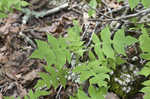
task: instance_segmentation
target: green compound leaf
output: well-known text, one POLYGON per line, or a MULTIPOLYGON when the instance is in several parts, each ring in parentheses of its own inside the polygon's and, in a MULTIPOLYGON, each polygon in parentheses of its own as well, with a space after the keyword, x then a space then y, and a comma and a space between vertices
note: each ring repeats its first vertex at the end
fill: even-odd
MULTIPOLYGON (((42 96, 50 94, 49 92, 40 90, 41 89, 37 89, 37 91, 36 89, 34 93, 31 89, 28 94, 28 95, 30 98, 29 99, 38 99, 41 95, 42 96)), ((27 98, 27 99, 29 98, 25 97, 27 98)))
POLYGON ((82 30, 77 20, 76 22, 75 19, 73 22, 74 26, 73 27, 68 29, 68 36, 69 37, 65 38, 68 45, 67 46, 67 47, 69 51, 74 53, 78 55, 78 56, 82 56, 84 51, 83 48, 84 48, 83 44, 84 42, 80 40, 80 32, 82 32, 82 30))
POLYGON ((96 13, 96 11, 92 9, 89 9, 88 12, 88 14, 90 17, 95 15, 96 13))
MULTIPOLYGON (((66 82, 66 77, 68 73, 68 69, 63 69, 57 70, 51 66, 45 66, 45 70, 50 73, 49 74, 48 77, 49 75, 49 80, 48 81, 49 85, 53 85, 56 89, 59 85, 59 84, 63 85, 64 89, 66 84, 67 80, 66 82)), ((41 77, 43 78, 42 75, 41 77)))
POLYGON ((147 60, 150 60, 150 52, 146 52, 148 53, 144 53, 140 54, 140 57, 147 60))
POLYGON ((78 22, 79 21, 74 20, 73 22, 74 26, 73 27, 68 29, 68 40, 71 41, 78 41, 79 43, 80 39, 80 32, 82 32, 82 30, 78 22))
POLYGON ((141 92, 145 93, 144 94, 144 99, 149 99, 150 95, 149 92, 150 94, 150 89, 149 91, 150 87, 150 80, 146 80, 148 81, 145 81, 141 84, 145 85, 145 87, 141 89, 141 92))
POLYGON ((38 80, 38 81, 34 88, 40 88, 46 86, 46 84, 44 80, 42 79, 43 80, 38 80))
POLYGON ((138 4, 140 1, 141 0, 128 0, 128 2, 130 6, 131 9, 135 8, 138 4))
POLYGON ((48 40, 48 42, 50 46, 50 48, 56 49, 59 48, 59 44, 57 39, 50 34, 47 34, 48 40))
POLYGON ((0 18, 4 18, 8 16, 7 14, 0 12, 0 18))
MULTIPOLYGON (((51 84, 50 79, 49 81, 50 77, 49 74, 41 72, 39 74, 41 78, 42 78, 44 82, 48 89, 49 87, 50 89, 51 84)), ((43 82, 39 81, 41 82, 38 83, 43 85, 43 82)), ((38 86, 40 86, 39 84, 38 86)))
POLYGON ((140 56, 142 58, 148 60, 150 60, 150 38, 147 31, 145 30, 147 29, 142 28, 142 33, 143 33, 140 37, 139 39, 140 43, 140 48, 141 48, 143 52, 140 56))
POLYGON ((148 87, 150 87, 150 80, 146 80, 148 81, 144 81, 142 84, 148 87))
POLYGON ((101 32, 101 34, 102 44, 101 43, 98 37, 94 34, 92 39, 95 45, 94 44, 94 49, 97 55, 100 59, 101 60, 105 60, 104 55, 106 55, 108 59, 109 58, 115 59, 115 53, 116 52, 118 53, 116 54, 121 54, 125 56, 126 56, 125 49, 126 46, 136 43, 138 41, 137 39, 130 36, 125 36, 124 30, 122 29, 118 30, 115 34, 113 40, 111 40, 110 35, 111 37, 110 33, 111 34, 109 29, 107 25, 106 28, 104 28, 101 32), (100 46, 102 45, 102 48, 100 46), (113 49, 112 47, 113 44, 113 49), (113 51, 115 50, 115 52, 113 51))
POLYGON ((68 47, 66 42, 64 38, 61 37, 58 39, 59 45, 60 43, 59 47, 62 48, 62 52, 64 52, 66 58, 66 62, 67 60, 69 64, 71 61, 71 56, 70 51, 66 48, 68 47))
POLYGON ((106 73, 110 72, 110 68, 109 70, 106 66, 99 66, 99 61, 94 61, 90 62, 87 64, 75 67, 76 68, 72 71, 78 74, 80 74, 80 81, 81 83, 88 79, 88 78, 93 77, 90 79, 90 83, 93 84, 98 84, 100 86, 107 86, 107 82, 104 81, 104 79, 109 79, 109 75, 106 73))
POLYGON ((92 0, 89 2, 89 6, 93 9, 89 9, 88 12, 88 14, 90 17, 96 14, 96 11, 95 10, 97 6, 97 1, 96 0, 92 0))
POLYGON ((110 58, 115 59, 114 54, 114 52, 111 46, 111 44, 106 42, 107 43, 103 42, 103 46, 102 49, 104 53, 107 57, 108 58, 110 58))
POLYGON ((135 38, 130 36, 126 36, 125 41, 125 46, 127 46, 135 43, 139 41, 135 38))
POLYGON ((139 41, 140 39, 140 48, 141 48, 143 52, 147 52, 150 53, 150 38, 146 30, 147 29, 142 28, 142 33, 144 33, 140 36, 139 41))
POLYGON ((114 48, 117 52, 118 53, 123 55, 126 56, 125 49, 126 46, 129 45, 130 45, 138 41, 137 39, 130 36, 125 37, 125 34, 123 29, 121 29, 117 31, 114 36, 113 41, 113 46, 114 48))
POLYGON ((36 98, 32 90, 30 90, 28 94, 30 98, 31 99, 36 99, 36 98))
POLYGON ((117 0, 117 2, 123 1, 125 0, 117 0))
POLYGON ((125 55, 125 50, 124 49, 125 43, 124 39, 125 41, 125 34, 123 29, 121 29, 117 31, 114 36, 113 41, 113 45, 115 50, 119 53, 125 55))
POLYGON ((146 78, 150 73, 150 67, 146 67, 146 65, 138 74, 144 75, 146 78))
POLYGON ((103 80, 107 78, 109 79, 109 75, 107 74, 99 73, 101 74, 95 75, 95 77, 91 78, 90 81, 91 84, 98 84, 100 88, 101 87, 103 86, 106 87, 107 87, 107 82, 103 80))
POLYGON ((89 60, 92 61, 96 60, 96 58, 93 52, 91 51, 89 51, 88 55, 89 53, 89 60))
POLYGON ((150 7, 150 3, 149 0, 142 0, 142 3, 145 8, 149 8, 150 7))
POLYGON ((29 3, 25 1, 21 1, 21 6, 24 7, 28 6, 29 4, 29 3))
POLYGON ((96 53, 97 54, 100 61, 104 61, 105 59, 104 54, 101 47, 99 46, 101 45, 96 45, 94 49, 96 53))
POLYGON ((50 93, 51 92, 41 90, 38 88, 34 93, 34 95, 36 98, 37 99, 41 96, 49 95, 50 93))
POLYGON ((98 37, 94 32, 93 35, 92 40, 96 45, 100 45, 100 41, 98 37))
MULTIPOLYGON (((57 70, 50 66, 45 66, 46 71, 50 73, 49 76, 49 83, 53 85, 55 89, 56 88, 59 86, 59 79, 58 81, 59 78, 58 73, 55 71, 57 70)), ((58 70, 58 72, 59 72, 59 71, 58 70)))
POLYGON ((146 77, 149 75, 150 75, 150 62, 148 62, 142 69, 139 73, 138 71, 138 74, 143 75, 146 77))
POLYGON ((38 46, 37 50, 33 51, 35 52, 31 54, 33 55, 30 56, 30 58, 38 58, 42 59, 46 57, 44 56, 47 56, 50 52, 49 51, 49 47, 47 43, 40 40, 36 40, 38 46))
POLYGON ((9 12, 13 12, 13 9, 21 10, 21 7, 24 7, 28 5, 29 4, 25 1, 21 0, 0 0, 0 12, 1 10, 0 14, 0 18, 4 18, 7 17, 7 16, 9 12))
POLYGON ((97 88, 92 85, 90 85, 88 91, 91 97, 91 99, 105 99, 105 97, 104 96, 106 95, 105 91, 106 93, 106 87, 105 90, 101 87, 99 88, 97 88))
MULTIPOLYGON (((149 93, 145 93, 144 98, 145 99, 149 99, 150 95, 149 93)), ((150 87, 149 88, 150 90, 150 87)))
POLYGON ((27 96, 24 96, 24 99, 31 99, 27 96))
POLYGON ((108 27, 108 26, 102 30, 101 33, 101 38, 103 42, 103 44, 102 49, 104 53, 107 57, 107 58, 111 58, 114 59, 115 57, 114 56, 114 52, 111 46, 111 38, 110 40, 111 33, 108 27))
POLYGON ((36 40, 38 47, 38 49, 34 51, 30 57, 31 58, 36 58, 45 59, 47 61, 48 65, 50 65, 55 64, 55 65, 57 69, 61 69, 64 65, 66 62, 66 61, 70 62, 71 60, 71 55, 69 50, 67 50, 67 44, 64 39, 61 38, 57 39, 51 35, 47 35, 48 39, 48 42, 45 42, 40 40, 36 40))
POLYGON ((108 26, 106 26, 101 32, 101 38, 103 42, 107 42, 107 43, 111 44, 111 38, 110 40, 111 33, 108 26))
POLYGON ((96 9, 97 5, 97 1, 95 0, 90 0, 89 6, 93 8, 94 9, 96 9))
POLYGON ((57 73, 57 77, 58 76, 60 82, 63 86, 65 88, 67 82, 66 77, 68 73, 68 69, 63 69, 61 70, 57 73))
MULTIPOLYGON (((150 89, 149 91, 150 87, 145 87, 143 88, 142 88, 141 92, 143 92, 148 95, 150 93, 150 89)), ((145 99, 145 98, 144 97, 144 99, 145 99)))
POLYGON ((13 96, 9 97, 7 96, 2 97, 5 99, 15 99, 13 96))
POLYGON ((85 93, 83 90, 78 90, 78 91, 77 95, 78 99, 90 99, 85 93))
POLYGON ((89 77, 94 75, 93 71, 90 71, 90 69, 87 65, 86 67, 86 63, 85 65, 76 66, 73 70, 73 72, 78 73, 76 74, 80 74, 80 81, 81 83, 88 79, 89 77))
POLYGON ((53 53, 51 49, 50 51, 50 48, 47 42, 42 41, 40 40, 36 40, 38 47, 38 49, 34 51, 30 57, 31 58, 35 58, 46 59, 49 65, 56 63, 56 57, 54 53, 53 53))

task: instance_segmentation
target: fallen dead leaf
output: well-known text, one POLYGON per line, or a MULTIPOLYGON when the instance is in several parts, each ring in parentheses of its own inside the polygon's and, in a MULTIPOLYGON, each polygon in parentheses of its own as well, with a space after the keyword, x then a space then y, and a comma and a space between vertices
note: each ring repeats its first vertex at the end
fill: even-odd
POLYGON ((23 83, 25 83, 27 81, 31 81, 38 77, 38 70, 34 70, 30 72, 23 76, 22 79, 24 79, 23 83))
POLYGON ((0 63, 4 63, 8 62, 8 57, 1 54, 3 53, 0 53, 0 54, 0 63))

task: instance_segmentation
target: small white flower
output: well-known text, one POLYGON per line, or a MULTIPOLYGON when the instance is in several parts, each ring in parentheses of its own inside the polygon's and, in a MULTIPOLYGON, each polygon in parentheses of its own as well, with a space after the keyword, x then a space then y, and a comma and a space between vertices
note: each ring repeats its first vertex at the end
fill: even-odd
POLYGON ((126 87, 123 87, 122 90, 125 91, 126 91, 126 87))
POLYGON ((127 79, 125 80, 128 84, 131 80, 128 78, 126 78, 127 79))
POLYGON ((131 87, 128 87, 126 91, 126 93, 129 93, 131 89, 131 87))

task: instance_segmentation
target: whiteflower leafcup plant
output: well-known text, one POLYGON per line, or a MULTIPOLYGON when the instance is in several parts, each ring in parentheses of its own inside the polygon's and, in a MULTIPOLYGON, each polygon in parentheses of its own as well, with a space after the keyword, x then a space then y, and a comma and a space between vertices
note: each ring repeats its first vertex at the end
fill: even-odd
MULTIPOLYGON (((68 37, 64 38, 63 37, 55 38, 51 34, 47 34, 47 41, 36 40, 38 48, 33 52, 30 58, 38 58, 46 60, 47 64, 44 68, 46 72, 40 72, 39 74, 41 78, 34 87, 35 91, 30 90, 28 95, 24 96, 25 99, 37 99, 41 96, 45 95, 49 95, 50 93, 49 91, 41 90, 41 88, 45 87, 49 88, 53 86, 55 90, 60 85, 65 88, 67 81, 68 76, 70 71, 76 74, 80 79, 78 83, 81 84, 85 82, 88 78, 90 84, 88 90, 89 97, 83 90, 82 86, 78 89, 74 96, 70 96, 70 99, 104 99, 109 87, 108 83, 110 79, 109 73, 116 69, 116 65, 124 61, 120 58, 118 61, 118 55, 126 56, 125 46, 126 47, 135 43, 139 43, 140 47, 142 51, 140 57, 148 61, 150 60, 150 38, 148 32, 146 28, 142 27, 142 32, 141 36, 137 39, 133 37, 129 36, 125 36, 124 29, 119 29, 114 35, 111 39, 111 33, 108 25, 101 32, 99 36, 95 34, 93 35, 92 40, 91 48, 87 48, 84 46, 84 42, 80 39, 80 34, 82 31, 81 27, 77 21, 73 21, 74 26, 68 29, 68 37), (66 62, 70 64, 72 60, 72 52, 76 57, 76 66, 72 68, 68 68, 65 66, 66 62), (81 62, 80 59, 85 51, 88 52, 89 59, 87 61, 81 62)), ((0 16, 2 18, 7 17, 7 13, 12 11, 12 6, 20 11, 21 6, 25 6, 29 4, 24 1, 18 0, 0 0, 0 11, 1 9, 0 16)), ((149 8, 150 4, 147 0, 128 0, 129 6, 130 4, 131 9, 135 8, 138 3, 141 2, 145 8, 149 8)), ((144 87, 140 91, 145 93, 144 99, 149 99, 150 95, 150 80, 143 82, 144 87)), ((143 75, 147 78, 150 73, 150 62, 147 62, 138 75, 143 75)), ((91 0, 89 5, 92 9, 88 11, 90 17, 97 12, 93 9, 96 9, 97 5, 97 0, 91 0)), ((6 97, 6 99, 13 99, 13 97, 6 97)), ((119 0, 117 1, 123 1, 119 0)))

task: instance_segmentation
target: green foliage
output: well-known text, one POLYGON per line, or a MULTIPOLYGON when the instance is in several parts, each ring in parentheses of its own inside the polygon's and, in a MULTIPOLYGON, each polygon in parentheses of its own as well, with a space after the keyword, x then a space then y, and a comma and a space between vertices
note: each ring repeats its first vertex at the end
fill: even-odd
MULTIPOLYGON (((36 40, 38 46, 37 50, 35 50, 32 54, 30 58, 37 58, 44 59, 47 61, 48 65, 49 66, 45 66, 46 73, 42 72, 39 73, 39 74, 41 78, 38 82, 35 87, 36 89, 41 88, 45 86, 48 88, 49 88, 52 86, 56 89, 60 84, 64 87, 65 87, 67 80, 66 82, 66 78, 68 74, 69 70, 66 68, 64 68, 64 64, 68 61, 70 64, 71 60, 71 54, 72 52, 76 54, 77 55, 82 56, 83 54, 83 47, 84 49, 83 43, 80 39, 80 32, 82 32, 82 31, 77 21, 74 21, 74 27, 68 29, 68 36, 69 37, 65 38, 60 37, 57 39, 51 35, 47 35, 48 39, 47 42, 42 41, 40 40, 36 40), (52 66, 53 64, 54 66, 54 67, 52 66)), ((33 94, 29 95, 32 96, 32 95, 33 94)))
POLYGON ((147 0, 142 0, 142 3, 145 8, 149 8, 150 6, 150 2, 147 0))
POLYGON ((108 26, 102 30, 101 33, 101 37, 103 45, 102 43, 102 49, 104 53, 107 57, 107 58, 111 58, 114 59, 115 57, 114 56, 114 52, 111 46, 111 42, 112 42, 110 38, 111 33, 108 27, 108 26))
POLYGON ((150 80, 143 82, 143 86, 144 85, 146 86, 140 91, 145 93, 144 98, 145 99, 149 99, 150 95, 149 92, 150 94, 150 89, 149 91, 150 87, 150 80))
POLYGON ((107 73, 111 71, 110 69, 105 66, 99 66, 99 61, 91 61, 93 62, 86 63, 76 67, 74 67, 76 68, 72 71, 78 74, 80 74, 80 82, 82 83, 89 78, 92 77, 90 80, 90 83, 93 84, 98 84, 99 86, 100 87, 105 86, 103 87, 107 87, 107 82, 103 80, 107 79, 105 78, 109 79, 109 75, 107 73))
POLYGON ((64 88, 66 84, 66 78, 68 71, 67 69, 63 69, 56 71, 57 70, 50 66, 45 66, 45 70, 49 73, 45 73, 41 72, 39 74, 42 79, 40 80, 38 80, 38 82, 35 87, 35 88, 44 87, 46 85, 47 88, 50 88, 52 86, 56 89, 60 84, 63 85, 64 88))
POLYGON ((8 13, 13 11, 13 9, 21 10, 21 7, 24 7, 28 5, 28 3, 22 0, 0 0, 0 18, 4 18, 8 16, 7 15, 8 13))
POLYGON ((4 99, 16 99, 13 97, 6 97, 5 95, 4 99))
POLYGON ((82 89, 79 89, 77 95, 74 97, 71 96, 70 99, 90 99, 85 93, 82 89))
POLYGON ((150 60, 150 44, 149 46, 150 42, 150 38, 147 31, 145 30, 147 29, 142 28, 142 33, 144 33, 140 36, 139 41, 140 39, 140 48, 142 49, 143 53, 141 55, 142 58, 148 60, 150 60))
POLYGON ((85 48, 83 45, 84 42, 80 40, 80 34, 82 31, 82 30, 78 22, 74 20, 73 22, 74 26, 74 27, 68 29, 68 37, 66 38, 65 39, 67 43, 67 46, 69 51, 74 53, 78 55, 78 56, 82 56, 84 51, 83 49, 85 48))
POLYGON ((135 8, 138 4, 140 0, 128 0, 128 2, 130 6, 131 9, 135 8))
POLYGON ((117 2, 123 1, 125 0, 117 0, 117 2))
POLYGON ((75 97, 70 96, 72 97, 69 99, 105 99, 105 97, 104 97, 107 91, 107 88, 103 87, 101 87, 99 88, 92 85, 90 85, 88 91, 88 92, 90 96, 89 98, 82 89, 79 89, 78 92, 75 97))
POLYGON ((147 77, 149 74, 150 76, 150 62, 146 63, 146 64, 139 73, 141 75, 143 75, 147 77))
POLYGON ((46 42, 38 40, 36 40, 36 41, 38 45, 38 49, 34 51, 32 55, 31 54, 31 58, 36 58, 45 59, 47 61, 48 65, 49 66, 45 66, 45 70, 49 73, 42 73, 44 72, 39 73, 39 74, 42 79, 43 80, 39 80, 38 83, 35 88, 42 87, 46 85, 49 89, 51 85, 55 87, 53 88, 57 88, 61 83, 64 87, 66 83, 66 78, 65 78, 67 74, 67 72, 68 70, 63 68, 63 67, 66 62, 66 61, 70 62, 71 56, 70 57, 70 53, 67 49, 67 46, 64 39, 60 37, 59 39, 54 38, 52 35, 47 35, 48 39, 48 41, 46 42), (52 65, 53 64, 56 66, 52 67, 52 65))
MULTIPOLYGON (((140 47, 142 51, 141 58, 145 59, 146 60, 150 60, 150 49, 149 42, 150 44, 150 39, 149 35, 147 31, 143 26, 142 29, 142 34, 139 38, 140 43, 140 47)), ((150 80, 146 80, 148 81, 143 82, 143 84, 145 87, 141 89, 142 90, 140 91, 145 93, 144 98, 145 99, 149 99, 150 95, 150 89, 149 91, 150 87, 150 80)), ((148 77, 150 74, 150 62, 147 62, 139 73, 141 75, 145 75, 143 76, 148 77)))
POLYGON ((41 96, 44 96, 50 94, 50 92, 44 91, 39 90, 41 89, 37 89, 34 93, 31 89, 28 94, 28 95, 23 98, 28 99, 37 99, 41 96))
MULTIPOLYGON (((88 63, 83 63, 78 66, 74 67, 76 68, 72 71, 80 75, 80 83, 82 83, 86 80, 89 79, 90 84, 96 84, 98 85, 100 89, 99 89, 100 91, 102 87, 107 89, 108 87, 106 80, 107 78, 107 82, 109 80, 109 76, 108 73, 111 72, 110 66, 112 68, 115 68, 116 64, 120 64, 125 62, 120 58, 115 56, 116 53, 125 55, 125 47, 129 45, 133 44, 138 41, 134 38, 129 36, 125 36, 124 33, 123 29, 119 30, 116 32, 114 37, 112 41, 110 37, 111 35, 111 34, 109 30, 108 26, 102 30, 101 33, 101 42, 99 38, 99 37, 94 34, 92 39, 94 43, 94 50, 98 58, 97 60, 94 55, 91 51, 89 51, 89 55, 90 61, 86 62, 88 63), (115 48, 112 48, 112 44, 113 46, 115 48), (110 64, 112 65, 109 66, 109 64, 110 64), (118 46, 117 44, 118 42, 118 46), (102 44, 102 48, 101 46, 102 44)), ((103 99, 104 99, 103 95, 100 94, 100 92, 98 92, 100 96, 94 95, 94 93, 96 94, 96 92, 92 93, 91 96, 93 95, 93 98, 100 97, 103 99)), ((87 98, 87 96, 82 94, 84 94, 84 93, 79 91, 77 95, 77 97, 79 97, 83 96, 83 98, 87 98)), ((94 89, 92 90, 94 91, 94 89)), ((90 92, 92 92, 91 90, 90 92)))
MULTIPOLYGON (((68 71, 68 69, 63 68, 63 67, 67 60, 68 62, 72 61, 69 59, 71 59, 70 55, 72 52, 79 56, 82 56, 84 51, 83 49, 84 49, 83 43, 80 39, 80 32, 82 32, 82 31, 77 21, 74 21, 74 27, 68 29, 68 37, 63 39, 61 37, 57 39, 50 35, 46 35, 48 36, 48 41, 46 42, 38 40, 36 40, 38 47, 39 48, 32 53, 31 58, 38 58, 47 60, 48 66, 45 66, 45 69, 47 73, 40 72, 39 74, 41 78, 41 80, 38 80, 38 82, 35 88, 40 88, 45 86, 48 88, 50 88, 50 86, 54 86, 55 89, 61 84, 64 88, 66 84, 66 78, 68 71), (52 64, 54 64, 54 67, 52 67, 52 64)), ((109 81, 109 76, 107 73, 111 71, 108 67, 104 65, 100 60, 94 60, 87 63, 83 63, 82 66, 78 66, 73 69, 73 72, 81 74, 80 75, 80 81, 82 82, 93 76, 90 80, 90 84, 98 84, 100 88, 99 90, 95 89, 95 92, 97 91, 102 91, 101 89, 103 86, 106 90, 107 86, 107 82, 104 80, 108 79, 109 81), (103 64, 102 66, 99 65, 103 64)), ((79 97, 81 96, 82 98, 82 92, 78 91, 78 95, 79 97)), ((104 57, 103 55, 98 54, 99 58, 104 57)), ((91 96, 96 97, 96 96, 92 94, 92 90, 91 92, 90 90, 91 96)), ((97 41, 95 40, 96 42, 100 42, 97 37, 97 41)), ((98 94, 96 95, 101 95, 102 98, 103 96, 102 94, 98 94)), ((94 45, 97 46, 98 48, 98 45, 94 45)), ((95 37, 96 39, 96 36, 94 36, 95 37)), ((90 89, 93 90, 94 90, 94 89, 90 89)))
POLYGON ((91 99, 105 99, 105 97, 103 96, 105 96, 107 92, 107 88, 106 87, 102 87, 98 88, 91 85, 90 85, 88 90, 89 94, 91 97, 91 99))
POLYGON ((69 51, 67 49, 67 44, 62 40, 64 39, 60 37, 59 39, 54 38, 52 35, 47 35, 48 39, 48 41, 46 42, 40 40, 36 40, 38 47, 38 49, 34 51, 32 55, 31 54, 31 58, 36 58, 45 59, 47 62, 49 66, 53 64, 55 64, 55 65, 57 69, 61 69, 64 65, 67 62, 65 61, 69 61, 70 63, 70 59, 71 57, 69 51))
MULTIPOLYGON (((115 59, 115 53, 118 52, 116 53, 121 54, 125 56, 126 56, 125 50, 125 46, 126 47, 129 45, 133 44, 138 41, 137 39, 130 36, 125 36, 124 31, 123 29, 118 30, 115 34, 113 40, 110 39, 111 34, 109 29, 108 26, 101 31, 102 47, 103 54, 107 56, 107 58, 110 58, 115 59), (114 50, 112 47, 113 44, 114 50)), ((96 41, 95 43, 97 43, 96 41)))
MULTIPOLYGON (((95 33, 93 36, 92 40, 94 44, 92 46, 94 50, 95 53, 84 46, 84 42, 80 40, 80 34, 82 31, 81 27, 77 21, 73 21, 74 26, 73 27, 68 29, 68 37, 64 38, 60 37, 56 38, 49 34, 47 34, 47 41, 36 40, 37 45, 38 47, 32 54, 30 58, 36 58, 45 59, 47 62, 47 66, 44 66, 45 72, 40 72, 39 74, 41 78, 38 82, 35 87, 35 91, 30 90, 27 96, 23 97, 26 99, 37 99, 41 96, 50 94, 50 93, 46 91, 40 90, 40 88, 45 87, 49 88, 52 86, 56 89, 60 85, 61 85, 65 88, 67 80, 68 73, 70 70, 64 66, 66 62, 71 63, 71 53, 73 53, 77 56, 77 60, 79 60, 81 56, 82 57, 85 50, 89 52, 88 57, 89 55, 89 60, 85 62, 78 62, 77 65, 72 71, 80 76, 80 83, 82 83, 88 79, 89 79, 90 85, 88 91, 90 98, 80 87, 78 90, 76 97, 71 97, 71 99, 105 99, 104 96, 106 93, 109 87, 107 83, 110 79, 109 74, 107 74, 113 70, 110 69, 114 69, 116 68, 116 64, 119 65, 126 62, 125 61, 116 55, 121 54, 126 57, 126 53, 125 49, 126 47, 135 43, 139 41, 140 47, 142 51, 141 58, 145 59, 146 60, 150 60, 150 38, 148 33, 146 29, 142 27, 142 33, 143 33, 138 40, 136 38, 129 36, 125 36, 124 29, 120 29, 115 33, 113 38, 111 40, 111 33, 108 26, 105 27, 101 32, 99 38, 95 33), (93 85, 97 84, 98 86, 97 87, 93 86, 93 85)), ((29 5, 28 4, 28 3, 24 1, 18 0, 1 0, 0 3, 0 17, 3 18, 7 16, 8 12, 12 12, 13 10, 14 9, 21 10, 21 7, 29 5)), ((145 86, 141 91, 147 94, 143 97, 146 99, 150 98, 150 81, 148 80, 143 83, 145 86)), ((97 1, 95 0, 91 0, 89 4, 91 8, 88 12, 89 16, 94 16, 94 14, 96 14, 97 1)), ((143 75, 147 77, 150 75, 150 62, 147 62, 143 68, 138 74, 143 75)), ((140 0, 128 0, 131 9, 135 8, 138 4, 139 4, 140 0)), ((149 7, 150 3, 146 0, 141 1, 145 8, 149 7)), ((38 16, 40 16, 36 13, 33 13, 38 16)), ((123 0, 118 0, 118 2, 122 1, 123 0)), ((10 97, 8 98, 5 99, 10 99, 10 97)), ((11 99, 13 99, 12 96, 11 99)))
MULTIPOLYGON (((145 8, 149 8, 150 7, 150 3, 149 0, 128 0, 129 5, 132 10, 134 8, 141 2, 145 8)), ((118 2, 123 1, 125 0, 117 0, 118 2)))
POLYGON ((123 29, 119 29, 121 30, 118 30, 115 34, 113 41, 113 45, 115 50, 116 50, 116 52, 121 54, 125 56, 126 56, 125 49, 126 46, 133 44, 138 41, 134 38, 130 36, 125 37, 125 34, 123 29))
POLYGON ((96 13, 95 8, 96 10, 97 5, 97 1, 96 0, 92 0, 89 2, 89 6, 92 8, 88 10, 88 15, 90 16, 94 16, 96 13))

